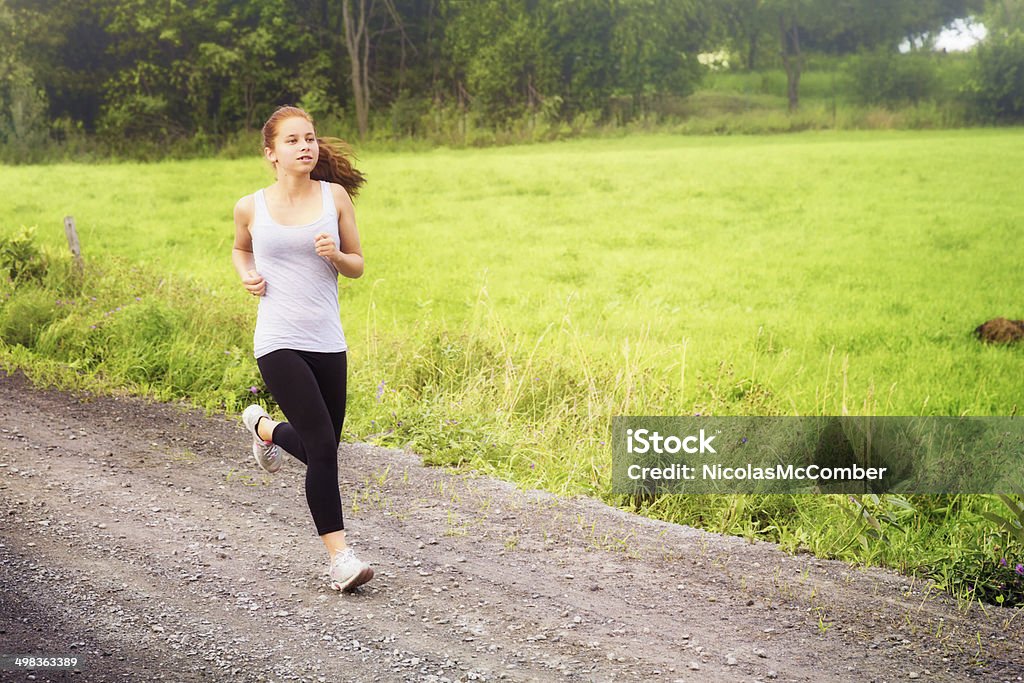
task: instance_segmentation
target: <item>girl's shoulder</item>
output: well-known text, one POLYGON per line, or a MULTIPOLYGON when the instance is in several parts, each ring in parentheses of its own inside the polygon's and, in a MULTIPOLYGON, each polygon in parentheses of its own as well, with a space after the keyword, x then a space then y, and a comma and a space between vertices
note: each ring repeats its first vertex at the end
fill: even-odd
POLYGON ((338 183, 328 182, 328 186, 334 201, 336 207, 339 211, 343 211, 352 207, 353 203, 349 194, 345 187, 338 183))
POLYGON ((236 203, 234 209, 234 214, 236 218, 243 218, 251 220, 253 218, 255 211, 255 198, 256 192, 243 196, 236 203))

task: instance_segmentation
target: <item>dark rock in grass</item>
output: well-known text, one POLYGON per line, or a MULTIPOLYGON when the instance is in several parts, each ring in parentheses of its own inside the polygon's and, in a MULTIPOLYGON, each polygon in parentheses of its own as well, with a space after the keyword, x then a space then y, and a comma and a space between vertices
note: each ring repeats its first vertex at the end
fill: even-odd
POLYGON ((1009 320, 999 316, 982 324, 974 330, 975 335, 983 342, 1005 344, 1020 341, 1024 336, 1024 320, 1009 320))

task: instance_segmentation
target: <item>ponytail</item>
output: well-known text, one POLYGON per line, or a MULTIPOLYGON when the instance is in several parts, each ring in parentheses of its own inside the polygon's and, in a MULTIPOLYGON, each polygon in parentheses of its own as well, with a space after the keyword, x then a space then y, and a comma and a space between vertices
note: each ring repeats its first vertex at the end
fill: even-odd
POLYGON ((343 140, 333 137, 318 138, 317 142, 319 146, 319 157, 315 166, 310 175, 311 179, 322 180, 342 185, 353 199, 358 193, 359 189, 366 181, 364 174, 354 168, 349 158, 352 154, 350 148, 343 140))

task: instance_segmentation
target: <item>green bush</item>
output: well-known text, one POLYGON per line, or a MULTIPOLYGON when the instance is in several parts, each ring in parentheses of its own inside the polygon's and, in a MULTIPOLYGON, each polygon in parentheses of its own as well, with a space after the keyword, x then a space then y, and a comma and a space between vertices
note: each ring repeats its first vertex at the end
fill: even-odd
POLYGON ((972 99, 980 117, 987 120, 1016 121, 1024 119, 1024 31, 1018 30, 1011 33, 993 35, 981 43, 976 51, 973 74, 965 89, 972 99))
POLYGON ((47 270, 47 258, 43 251, 35 242, 34 228, 23 228, 19 233, 6 237, 0 237, 0 277, 5 277, 13 282, 16 286, 20 283, 28 281, 42 283, 47 270))
POLYGON ((951 546, 948 558, 937 562, 929 573, 939 587, 988 604, 1012 607, 1024 605, 1024 546, 1004 532, 987 527, 980 521, 977 526, 977 532, 968 543, 951 546))
POLYGON ((0 310, 0 341, 10 345, 19 345, 29 348, 33 347, 42 331, 52 322, 63 316, 61 308, 55 304, 58 298, 53 292, 44 289, 26 288, 15 292, 0 310))
POLYGON ((934 98, 939 88, 938 70, 933 55, 916 53, 900 54, 885 50, 870 52, 864 52, 850 59, 843 69, 847 88, 852 100, 859 105, 898 105, 907 103, 916 104, 934 98))

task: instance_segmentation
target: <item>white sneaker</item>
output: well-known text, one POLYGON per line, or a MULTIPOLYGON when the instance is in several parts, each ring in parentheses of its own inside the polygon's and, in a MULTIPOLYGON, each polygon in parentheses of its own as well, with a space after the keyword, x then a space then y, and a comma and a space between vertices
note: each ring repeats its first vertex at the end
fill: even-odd
POLYGON ((249 406, 243 411, 242 419, 246 428, 253 437, 252 451, 257 464, 267 472, 274 473, 280 469, 284 458, 279 448, 270 441, 265 441, 259 437, 256 431, 256 426, 260 418, 264 416, 269 418, 269 414, 259 405, 254 404, 249 406))
POLYGON ((375 571, 366 563, 357 558, 351 548, 347 548, 335 554, 329 566, 328 573, 331 583, 331 589, 349 592, 372 579, 375 571))

